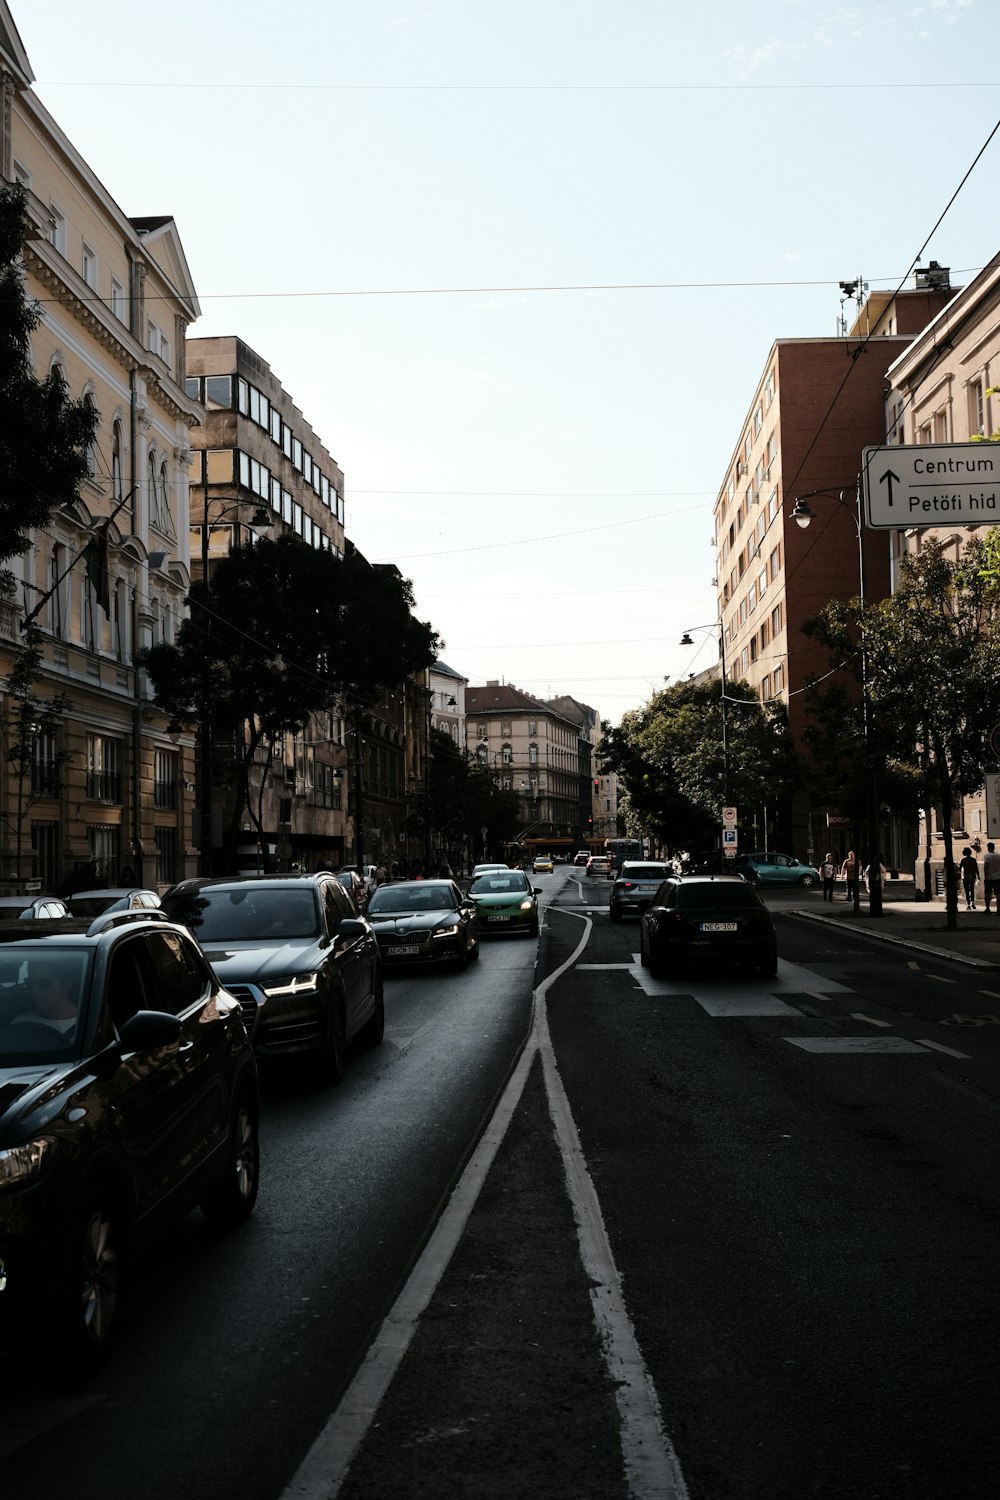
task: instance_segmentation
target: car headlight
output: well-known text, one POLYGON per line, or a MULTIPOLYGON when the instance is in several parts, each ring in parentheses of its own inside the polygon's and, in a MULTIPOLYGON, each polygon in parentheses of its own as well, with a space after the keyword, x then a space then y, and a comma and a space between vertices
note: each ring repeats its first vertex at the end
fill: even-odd
POLYGON ((439 927, 431 934, 432 938, 448 938, 457 936, 459 931, 459 925, 455 923, 446 927, 439 927))
POLYGON ((39 1138, 20 1146, 0 1151, 0 1188, 26 1182, 37 1176, 43 1168, 44 1164, 54 1147, 54 1142, 48 1138, 39 1138))
POLYGON ((261 988, 264 995, 269 998, 309 993, 317 991, 319 980, 319 975, 316 971, 302 974, 286 976, 274 980, 266 985, 262 984, 261 988))
POLYGON ((520 904, 519 909, 522 911, 528 911, 532 910, 534 903, 532 899, 526 897, 520 904))

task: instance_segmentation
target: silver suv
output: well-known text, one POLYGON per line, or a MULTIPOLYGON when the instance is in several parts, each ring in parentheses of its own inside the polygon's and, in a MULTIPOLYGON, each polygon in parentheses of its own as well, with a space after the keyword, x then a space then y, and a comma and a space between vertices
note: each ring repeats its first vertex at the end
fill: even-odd
POLYGON ((660 885, 673 871, 665 864, 649 862, 625 862, 620 868, 612 886, 610 896, 610 920, 618 924, 626 916, 640 916, 649 905, 660 885))

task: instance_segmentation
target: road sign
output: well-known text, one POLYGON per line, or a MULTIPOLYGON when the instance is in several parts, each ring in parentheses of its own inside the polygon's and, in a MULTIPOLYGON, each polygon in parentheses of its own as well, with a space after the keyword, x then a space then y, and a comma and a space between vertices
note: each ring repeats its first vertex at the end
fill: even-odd
POLYGON ((723 828, 722 833, 722 846, 725 851, 735 850, 738 846, 738 832, 736 828, 723 828))
POLYGON ((737 821, 737 808, 733 807, 724 807, 722 810, 722 820, 724 827, 731 827, 735 825, 737 821))
POLYGON ((994 754, 1000 757, 1000 724, 996 724, 990 732, 989 743, 994 754))
POLYGON ((919 529, 947 524, 968 525, 1000 522, 1000 445, 987 442, 886 447, 868 447, 863 450, 863 469, 865 512, 867 526, 878 529, 919 529))

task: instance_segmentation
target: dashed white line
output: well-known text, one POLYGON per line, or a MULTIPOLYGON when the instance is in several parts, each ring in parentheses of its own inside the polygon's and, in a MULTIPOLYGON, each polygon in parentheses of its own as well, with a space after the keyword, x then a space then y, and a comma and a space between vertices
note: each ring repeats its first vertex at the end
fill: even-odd
POLYGON ((868 1023, 874 1026, 886 1029, 891 1029, 891 1024, 863 1013, 851 1013, 851 1018, 868 1023))
POLYGON ((928 1039, 919 1039, 920 1045, 956 1058, 967 1059, 970 1055, 928 1039))

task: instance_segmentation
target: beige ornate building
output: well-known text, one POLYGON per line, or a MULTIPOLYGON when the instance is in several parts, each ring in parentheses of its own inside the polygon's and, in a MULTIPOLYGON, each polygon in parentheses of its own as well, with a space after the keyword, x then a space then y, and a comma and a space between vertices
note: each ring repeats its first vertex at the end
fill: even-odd
POLYGON ((9 773, 0 789, 3 878, 31 877, 48 890, 67 883, 115 882, 130 872, 137 882, 162 886, 195 868, 191 829, 192 743, 168 734, 164 719, 152 706, 149 683, 134 664, 138 647, 172 638, 190 582, 188 514, 189 431, 203 415, 199 402, 185 394, 185 332, 200 308, 173 218, 129 218, 32 92, 33 75, 8 7, 0 2, 0 80, 3 177, 26 187, 33 233, 25 254, 26 288, 43 310, 30 350, 39 376, 59 365, 71 396, 91 400, 99 415, 98 434, 79 504, 58 511, 15 566, 17 589, 0 614, 0 678, 5 679, 19 642, 19 622, 34 609, 43 629, 45 660, 40 695, 64 695, 71 703, 58 737, 36 745, 32 776, 16 788, 9 773), (109 517, 110 612, 100 608, 81 558, 96 525, 109 517), (15 869, 17 849, 32 851, 15 869))

